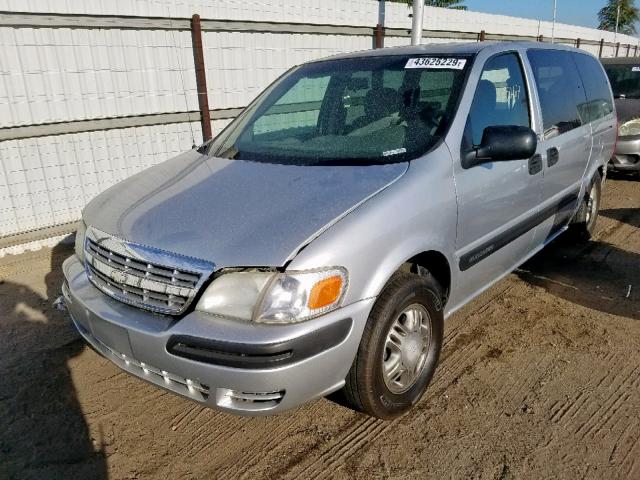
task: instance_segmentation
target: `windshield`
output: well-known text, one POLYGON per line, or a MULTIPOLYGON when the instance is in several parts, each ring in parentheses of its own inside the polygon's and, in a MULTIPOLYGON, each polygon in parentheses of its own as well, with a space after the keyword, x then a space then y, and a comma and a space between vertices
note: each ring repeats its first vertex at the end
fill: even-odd
POLYGON ((605 69, 610 81, 614 97, 618 98, 622 97, 629 98, 640 98, 640 61, 637 65, 630 64, 622 65, 605 65, 605 69))
POLYGON ((227 158, 296 165, 358 164, 387 163, 410 160, 426 152, 445 134, 454 116, 469 61, 462 57, 427 57, 385 56, 327 61, 308 64, 295 68, 272 85, 212 142, 208 154, 227 158))

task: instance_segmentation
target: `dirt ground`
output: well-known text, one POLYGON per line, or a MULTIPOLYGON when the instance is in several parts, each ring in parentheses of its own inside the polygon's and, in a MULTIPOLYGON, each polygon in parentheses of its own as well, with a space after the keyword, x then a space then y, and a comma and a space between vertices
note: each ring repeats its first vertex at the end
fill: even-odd
POLYGON ((448 320, 442 359, 430 389, 414 411, 392 423, 371 419, 325 399, 273 418, 241 418, 209 410, 131 377, 84 346, 65 315, 51 305, 59 293, 61 261, 73 251, 69 245, 0 260, 0 478, 119 479, 142 478, 488 478, 640 478, 640 181, 621 177, 607 181, 597 235, 591 243, 578 248, 558 241, 448 320))

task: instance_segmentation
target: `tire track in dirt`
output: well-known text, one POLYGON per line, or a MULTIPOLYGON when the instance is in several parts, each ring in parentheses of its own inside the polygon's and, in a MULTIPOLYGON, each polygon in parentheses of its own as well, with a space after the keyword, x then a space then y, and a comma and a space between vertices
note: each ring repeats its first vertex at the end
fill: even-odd
POLYGON ((387 422, 372 418, 365 418, 359 420, 354 427, 349 429, 338 441, 334 442, 317 457, 305 465, 297 472, 288 472, 288 478, 315 478, 313 479, 325 478, 337 469, 341 468, 354 451, 364 444, 373 436, 381 435, 390 428, 394 422, 387 422))
MULTIPOLYGON (((557 426, 543 436, 530 456, 536 455, 553 445, 560 455, 562 466, 577 466, 582 464, 583 458, 579 451, 567 446, 578 444, 599 444, 602 452, 609 451, 608 457, 602 460, 611 465, 618 463, 623 464, 628 460, 630 451, 634 450, 639 435, 636 428, 630 428, 632 419, 636 424, 637 398, 634 394, 640 385, 640 366, 630 364, 628 357, 609 352, 599 361, 607 367, 603 374, 576 391, 576 395, 563 401, 557 400, 548 407, 548 418, 552 425, 557 426), (625 458, 619 462, 620 455, 625 458)), ((636 467, 630 464, 627 471, 631 472, 636 467)))
POLYGON ((636 380, 635 374, 640 371, 640 365, 628 367, 624 366, 613 377, 607 388, 609 391, 615 387, 614 391, 608 394, 604 401, 596 404, 597 396, 591 395, 588 405, 585 409, 585 414, 591 409, 591 405, 597 408, 590 414, 586 420, 580 422, 576 422, 573 426, 578 428, 574 430, 574 435, 580 435, 580 439, 584 439, 594 428, 596 428, 602 417, 606 412, 615 407, 623 396, 622 391, 628 384, 631 379, 636 380))
MULTIPOLYGON (((560 423, 565 416, 572 412, 570 418, 573 419, 580 413, 582 408, 589 400, 594 391, 599 391, 607 380, 612 380, 609 370, 603 374, 595 385, 591 382, 587 383, 578 390, 578 394, 573 401, 567 398, 565 402, 557 401, 548 409, 552 412, 550 419, 552 423, 560 423)), ((614 352, 609 352, 602 360, 602 364, 607 364, 616 357, 614 352)))
POLYGON ((200 452, 208 447, 218 447, 218 440, 222 439, 224 444, 228 444, 230 437, 240 430, 251 418, 245 417, 234 417, 224 413, 207 409, 205 419, 195 429, 188 432, 189 442, 183 442, 176 452, 179 455, 183 455, 189 458, 196 456, 200 452))
MULTIPOLYGON (((256 431, 257 436, 251 439, 252 447, 250 455, 243 458, 243 466, 238 470, 233 466, 222 473, 225 475, 230 475, 239 478, 247 478, 251 476, 251 471, 256 467, 284 442, 289 439, 296 426, 300 421, 296 414, 291 413, 271 419, 260 419, 268 424, 275 424, 275 428, 267 428, 260 431, 256 431)), ((317 401, 303 409, 298 409, 297 412, 311 418, 317 418, 323 405, 321 401, 317 401)))
POLYGON ((636 436, 635 440, 627 452, 621 463, 623 467, 627 464, 630 466, 626 469, 626 478, 639 478, 634 475, 634 471, 640 470, 639 466, 640 452, 640 437, 636 436))

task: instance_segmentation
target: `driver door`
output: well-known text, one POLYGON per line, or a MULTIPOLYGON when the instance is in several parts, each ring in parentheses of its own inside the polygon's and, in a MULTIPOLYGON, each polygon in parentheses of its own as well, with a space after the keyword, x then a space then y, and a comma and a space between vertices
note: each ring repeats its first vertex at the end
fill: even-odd
MULTIPOLYGON (((458 196, 458 219, 456 253, 461 281, 459 286, 462 298, 467 299, 475 295, 518 265, 531 249, 535 227, 534 220, 542 195, 543 178, 541 158, 536 154, 532 159, 526 158, 516 160, 487 162, 464 169, 462 162, 456 162, 454 172, 458 196)), ((521 58, 517 52, 507 52, 491 57, 485 64, 477 87, 467 121, 461 149, 461 158, 470 150, 481 143, 483 132, 486 127, 514 125, 532 128, 531 101, 521 58)))

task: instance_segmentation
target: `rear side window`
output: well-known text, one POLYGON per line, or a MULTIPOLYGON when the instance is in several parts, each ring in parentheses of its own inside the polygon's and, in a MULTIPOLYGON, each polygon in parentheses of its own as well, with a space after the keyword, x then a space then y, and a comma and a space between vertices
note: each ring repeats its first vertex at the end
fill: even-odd
POLYGON ((467 128, 470 133, 473 145, 480 145, 485 127, 492 126, 523 126, 530 127, 530 120, 527 90, 521 65, 518 56, 514 53, 509 53, 496 56, 488 60, 484 67, 481 77, 476 90, 467 123, 467 128))
POLYGON ((579 127, 588 122, 586 116, 586 99, 583 86, 571 53, 557 50, 529 50, 527 54, 533 70, 541 106, 545 138, 551 138, 579 127))
POLYGON ((594 58, 590 56, 582 54, 574 54, 573 56, 584 86, 587 99, 587 103, 583 115, 587 118, 589 122, 605 117, 613 112, 613 108, 612 95, 607 80, 606 76, 599 62, 594 58))

